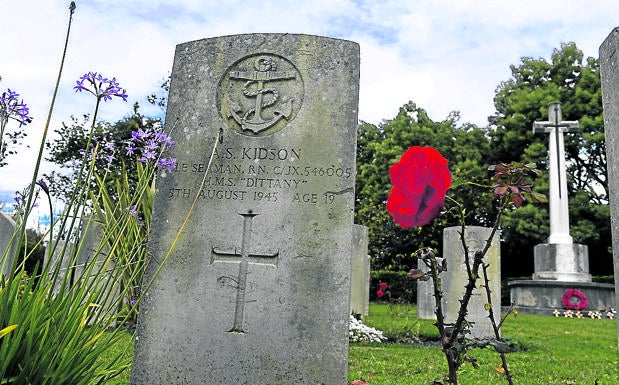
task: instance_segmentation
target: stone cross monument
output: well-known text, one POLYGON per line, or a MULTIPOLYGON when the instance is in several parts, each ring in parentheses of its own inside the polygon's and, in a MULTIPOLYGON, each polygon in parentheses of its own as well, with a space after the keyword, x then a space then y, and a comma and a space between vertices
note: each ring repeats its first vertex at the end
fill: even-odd
POLYGON ((535 270, 534 279, 543 279, 564 281, 585 282, 591 282, 588 264, 588 251, 586 245, 575 245, 569 232, 569 218, 565 156, 563 133, 573 131, 579 127, 578 121, 562 121, 561 106, 557 101, 548 104, 548 121, 534 122, 533 127, 533 133, 541 132, 550 134, 549 143, 549 181, 550 231, 548 243, 537 245, 534 250, 535 258, 535 270))
MULTIPOLYGON (((549 134, 550 221, 550 235, 547 243, 536 245, 534 249, 534 272, 532 280, 515 280, 508 283, 510 290, 510 300, 521 312, 550 315, 558 309, 566 308, 561 299, 570 288, 580 290, 587 298, 588 304, 585 310, 603 310, 615 305, 614 285, 592 282, 589 272, 588 250, 586 245, 574 244, 569 232, 567 187, 563 133, 571 131, 578 127, 578 121, 562 121, 560 103, 554 102, 549 104, 549 120, 544 122, 534 122, 533 127, 534 132, 543 132, 549 134)), ((611 164, 609 156, 609 171, 611 164)))
POLYGON ((562 121, 561 116, 561 105, 557 102, 553 102, 548 105, 549 120, 541 122, 534 122, 533 127, 533 132, 537 133, 541 132, 550 134, 549 143, 549 173, 550 235, 548 239, 548 243, 553 244, 572 244, 572 238, 569 233, 569 213, 568 208, 567 185, 563 133, 573 131, 579 127, 578 121, 562 121))

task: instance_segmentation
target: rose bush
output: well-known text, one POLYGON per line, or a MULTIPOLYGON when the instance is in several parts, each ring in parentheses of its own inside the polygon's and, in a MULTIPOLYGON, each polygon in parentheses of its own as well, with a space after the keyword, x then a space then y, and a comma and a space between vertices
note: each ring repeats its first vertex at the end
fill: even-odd
POLYGON ((447 166, 448 161, 435 148, 414 146, 410 148, 402 155, 401 159, 390 168, 390 177, 393 187, 387 201, 387 209, 397 223, 403 228, 407 228, 424 225, 437 216, 444 205, 445 195, 451 184, 451 174, 447 166))
MULTIPOLYGON (((465 270, 467 277, 455 322, 447 322, 443 308, 443 294, 440 273, 447 270, 447 260, 437 256, 434 249, 425 246, 412 254, 417 260, 418 268, 410 270, 408 276, 413 279, 432 280, 432 287, 434 292, 436 323, 440 336, 442 350, 446 357, 449 374, 436 384, 458 385, 458 370, 464 362, 470 362, 475 368, 479 367, 477 359, 469 354, 470 349, 491 346, 499 353, 502 363, 501 370, 509 384, 514 384, 504 355, 514 349, 500 336, 500 328, 507 316, 515 311, 512 305, 500 320, 495 320, 488 275, 488 265, 484 259, 491 246, 492 240, 499 229, 503 212, 518 208, 526 201, 533 203, 547 202, 545 195, 534 192, 526 180, 526 175, 530 174, 539 175, 536 165, 517 162, 505 163, 489 166, 488 171, 494 171, 495 185, 480 184, 470 181, 458 180, 452 185, 451 175, 447 166, 448 162, 438 151, 432 148, 415 146, 408 149, 397 163, 390 168, 390 176, 393 187, 387 201, 386 208, 400 226, 406 228, 425 225, 440 214, 447 198, 452 205, 445 213, 455 213, 460 223, 460 235, 465 270), (466 223, 465 208, 454 199, 446 196, 447 191, 450 187, 460 186, 465 184, 493 190, 498 207, 497 215, 488 238, 480 249, 471 249, 466 241, 466 223), (472 338, 465 336, 471 332, 469 323, 466 318, 469 313, 468 307, 475 287, 484 288, 486 302, 484 306, 494 332, 494 337, 472 338), (421 263, 426 266, 425 270, 419 269, 421 263)), ((379 297, 384 293, 381 287, 377 293, 379 297)))

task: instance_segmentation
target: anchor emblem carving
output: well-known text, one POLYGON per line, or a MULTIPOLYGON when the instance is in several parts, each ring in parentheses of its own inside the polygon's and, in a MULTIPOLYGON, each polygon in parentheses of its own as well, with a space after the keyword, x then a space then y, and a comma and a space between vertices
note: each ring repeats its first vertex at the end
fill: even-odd
POLYGON ((240 128, 240 132, 247 135, 260 135, 268 131, 275 132, 275 126, 280 122, 280 129, 293 118, 300 107, 302 99, 302 83, 300 75, 294 66, 284 59, 275 55, 262 54, 253 57, 247 58, 233 66, 226 74, 220 87, 223 96, 221 102, 222 107, 221 112, 223 117, 229 120, 233 120, 240 128), (283 65, 283 70, 278 66, 283 65))

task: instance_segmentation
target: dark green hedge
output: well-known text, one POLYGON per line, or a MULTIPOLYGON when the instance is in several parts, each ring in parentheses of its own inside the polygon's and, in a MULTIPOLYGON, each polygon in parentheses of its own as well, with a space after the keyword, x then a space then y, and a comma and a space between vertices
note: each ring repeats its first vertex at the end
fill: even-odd
POLYGON ((603 283, 614 284, 615 282, 613 274, 608 276, 593 276, 592 278, 592 282, 603 283))
MULTIPOLYGON (((388 271, 371 271, 370 301, 375 301, 379 300, 386 301, 399 301, 414 304, 416 303, 416 281, 408 278, 405 271, 398 272, 388 271), (388 284, 386 295, 379 299, 376 293, 379 287, 380 281, 388 284)), ((508 280, 524 280, 531 279, 531 275, 526 277, 512 277, 502 280, 501 291, 501 302, 502 306, 510 306, 510 297, 509 288, 507 285, 508 280)), ((608 283, 614 284, 614 276, 595 276, 591 278, 593 282, 608 283)))
POLYGON ((376 292, 378 291, 380 281, 388 284, 386 295, 379 300, 397 301, 396 300, 407 303, 416 303, 416 297, 417 293, 416 286, 417 286, 416 281, 407 277, 407 272, 379 271, 371 271, 370 297, 370 301, 377 301, 378 299, 376 292))

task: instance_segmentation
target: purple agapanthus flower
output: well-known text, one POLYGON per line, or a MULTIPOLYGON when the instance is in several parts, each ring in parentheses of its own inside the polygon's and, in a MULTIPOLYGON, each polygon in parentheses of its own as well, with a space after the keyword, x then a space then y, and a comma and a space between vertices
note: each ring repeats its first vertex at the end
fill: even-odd
POLYGON ((127 155, 136 155, 139 162, 144 163, 152 162, 157 166, 170 170, 176 168, 176 160, 173 158, 164 158, 160 155, 166 150, 173 147, 175 143, 171 139, 171 138, 160 129, 140 130, 132 132, 132 136, 129 142, 125 148, 127 155))
POLYGON ((35 184, 41 187, 45 192, 49 194, 49 189, 44 179, 41 179, 37 181, 36 180, 35 184))
POLYGON ((162 166, 163 167, 168 171, 169 171, 173 170, 176 166, 176 159, 172 158, 160 158, 158 161, 158 165, 162 166))
POLYGON ((136 133, 136 131, 132 131, 132 139, 135 140, 140 141, 148 137, 149 135, 148 133, 140 128, 136 133))
POLYGON ((154 150, 158 148, 159 147, 159 143, 153 138, 147 140, 145 145, 144 148, 148 150, 154 150))
POLYGON ((143 152, 143 157, 147 159, 148 160, 154 160, 157 158, 157 154, 154 151, 150 150, 147 149, 147 150, 143 152))
POLYGON ((173 147, 175 143, 172 141, 170 137, 163 132, 157 132, 155 135, 155 139, 160 142, 166 144, 168 148, 173 147))
POLYGON ((135 205, 133 205, 129 207, 129 213, 132 217, 136 217, 137 213, 137 206, 135 205))
POLYGON ((104 101, 112 100, 113 95, 120 98, 127 102, 127 97, 126 90, 120 87, 119 83, 116 80, 116 78, 109 79, 96 72, 90 72, 85 74, 76 82, 77 84, 74 88, 77 92, 86 91, 92 94, 98 98, 104 101))
POLYGON ((19 94, 9 89, 0 95, 0 122, 6 123, 10 118, 20 122, 20 126, 28 123, 32 120, 29 116, 29 110, 26 104, 18 99, 19 94))

